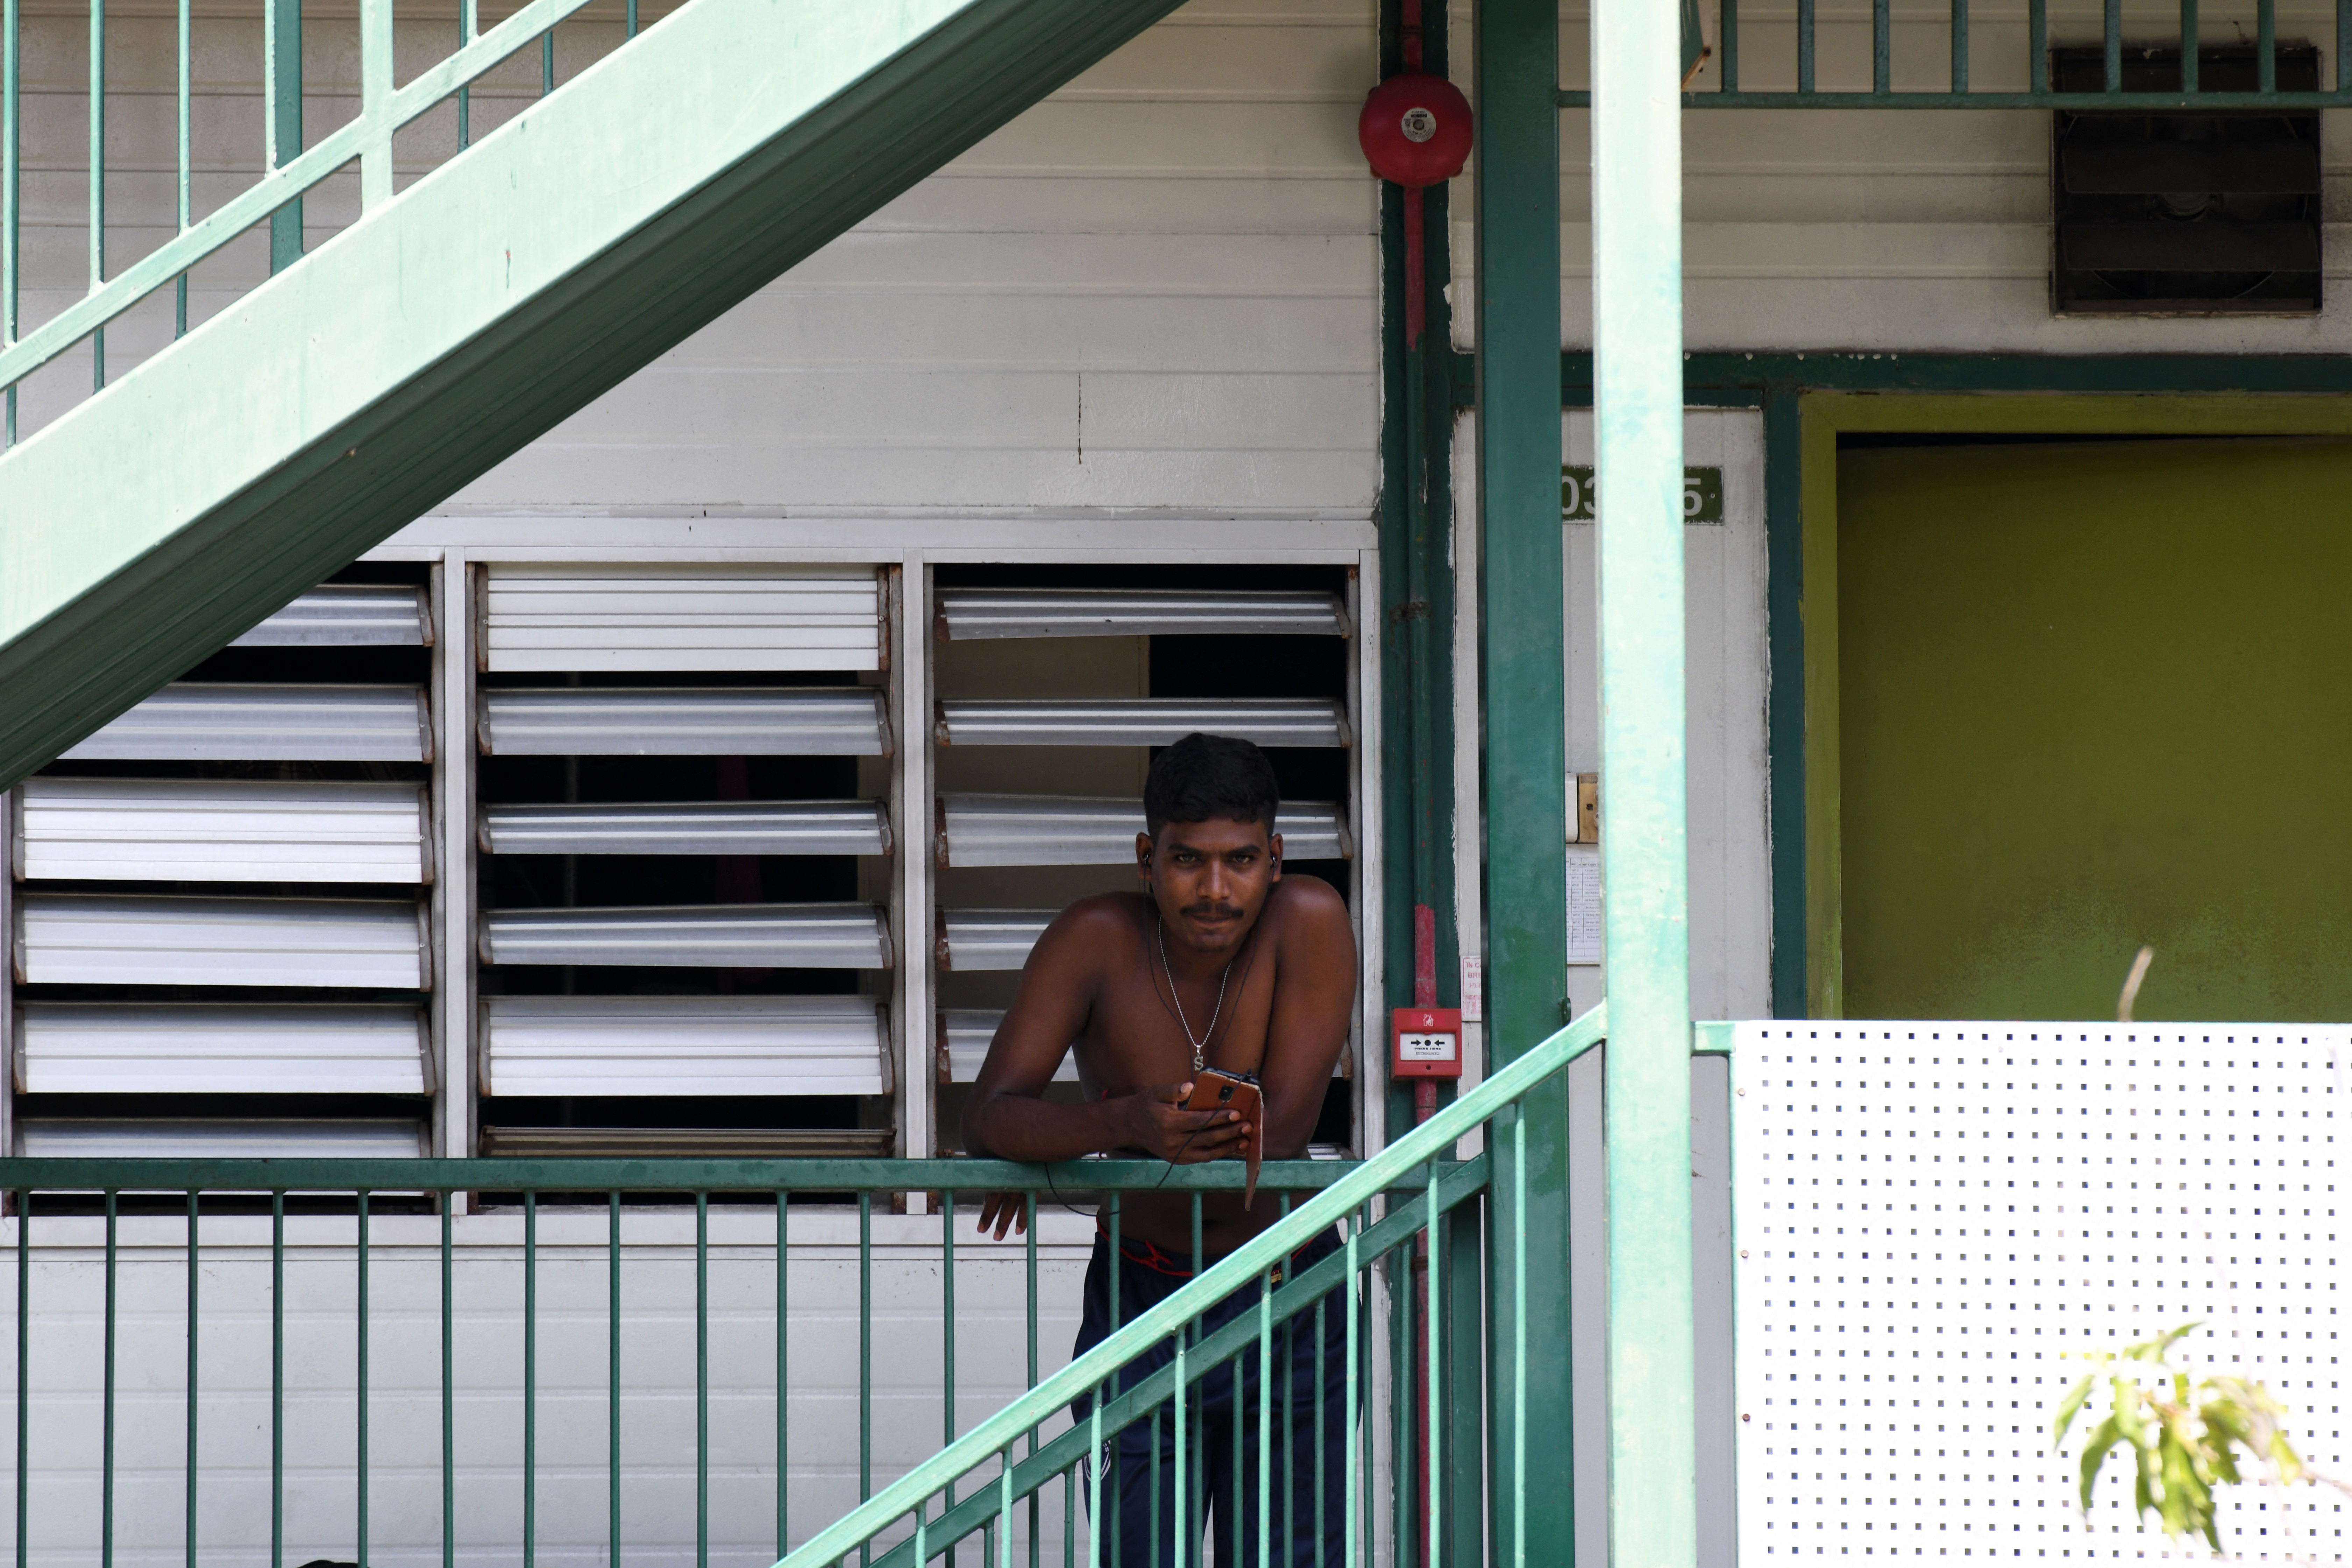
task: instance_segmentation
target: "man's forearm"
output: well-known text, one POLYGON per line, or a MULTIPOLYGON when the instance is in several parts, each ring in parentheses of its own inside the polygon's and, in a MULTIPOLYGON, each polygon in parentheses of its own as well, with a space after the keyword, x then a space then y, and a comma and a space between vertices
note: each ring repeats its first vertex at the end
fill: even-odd
POLYGON ((972 1106, 963 1121, 967 1144, 975 1156, 1034 1163, 1054 1163, 1120 1148, 1127 1133, 1111 1109, 1116 1102, 1060 1103, 1004 1093, 972 1106))

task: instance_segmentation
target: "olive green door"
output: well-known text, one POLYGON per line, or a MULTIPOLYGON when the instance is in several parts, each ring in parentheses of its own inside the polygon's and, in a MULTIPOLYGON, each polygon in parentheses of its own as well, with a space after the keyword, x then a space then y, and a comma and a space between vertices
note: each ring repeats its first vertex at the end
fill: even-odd
POLYGON ((1838 690, 1844 1013, 1851 1017, 2111 1019, 2133 955, 2143 942, 2156 951, 2135 1015, 2142 1020, 2352 1020, 2352 442, 2329 437, 1870 448, 1840 454, 1837 508, 1838 690))

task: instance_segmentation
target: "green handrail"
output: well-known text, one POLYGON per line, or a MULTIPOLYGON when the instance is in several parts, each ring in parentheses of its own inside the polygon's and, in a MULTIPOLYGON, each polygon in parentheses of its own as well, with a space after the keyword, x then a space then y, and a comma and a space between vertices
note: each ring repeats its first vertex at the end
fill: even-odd
POLYGON ((980 1465, 1002 1456, 1005 1489, 1014 1484, 1012 1445, 1055 1411, 1100 1388, 1135 1358, 1420 1166, 1606 1037, 1605 1002, 1517 1059, 1202 1273, 1177 1292, 1148 1310, 782 1559, 778 1568, 824 1568, 839 1561, 919 1508, 935 1493, 980 1465))

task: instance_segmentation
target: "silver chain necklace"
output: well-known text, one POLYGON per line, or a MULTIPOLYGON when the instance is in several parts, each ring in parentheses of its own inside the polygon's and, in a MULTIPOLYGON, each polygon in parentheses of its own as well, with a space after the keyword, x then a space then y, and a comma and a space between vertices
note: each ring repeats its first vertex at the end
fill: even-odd
POLYGON ((1205 1063, 1205 1048, 1213 1036, 1221 1011, 1233 960, 1229 959, 1221 974, 1216 1003, 1203 1036, 1197 1039, 1193 1037, 1185 1016, 1165 950, 1163 917, 1156 926, 1159 956, 1180 1023, 1192 1054, 1192 1068, 1196 1074, 1203 1069, 1205 1063))

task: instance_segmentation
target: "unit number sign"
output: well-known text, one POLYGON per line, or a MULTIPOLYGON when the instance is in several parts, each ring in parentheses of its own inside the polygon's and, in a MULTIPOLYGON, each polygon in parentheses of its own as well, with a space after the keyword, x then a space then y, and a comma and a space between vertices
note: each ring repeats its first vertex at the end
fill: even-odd
MULTIPOLYGON (((1721 467, 1695 467, 1685 469, 1684 520, 1687 524, 1721 524, 1725 521, 1723 478, 1721 467)), ((1567 522, 1589 522, 1594 521, 1597 498, 1595 469, 1589 466, 1563 466, 1561 491, 1562 521, 1567 522)))

